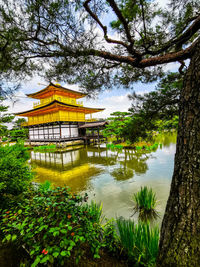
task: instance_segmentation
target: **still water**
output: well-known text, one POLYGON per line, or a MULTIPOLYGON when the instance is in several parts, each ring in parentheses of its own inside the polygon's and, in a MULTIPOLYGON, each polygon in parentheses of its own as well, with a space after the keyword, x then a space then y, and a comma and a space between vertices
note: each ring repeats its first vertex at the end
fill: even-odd
MULTIPOLYGON (((31 163, 34 167, 36 174, 35 182, 44 182, 46 179, 56 185, 66 185, 70 187, 72 191, 83 194, 87 192, 89 196, 89 200, 93 199, 96 203, 102 202, 104 215, 108 218, 119 216, 130 218, 133 213, 133 205, 132 196, 144 186, 151 187, 156 194, 158 201, 157 210, 160 216, 158 223, 162 220, 169 192, 173 168, 176 143, 176 133, 167 133, 157 138, 157 142, 162 145, 158 147, 156 151, 152 152, 137 151, 130 149, 124 149, 120 151, 112 151, 106 148, 105 144, 94 146, 89 146, 85 147, 81 146, 69 149, 63 152, 51 152, 43 153, 31 151, 31 163)), ((133 218, 137 220, 137 213, 133 218)))

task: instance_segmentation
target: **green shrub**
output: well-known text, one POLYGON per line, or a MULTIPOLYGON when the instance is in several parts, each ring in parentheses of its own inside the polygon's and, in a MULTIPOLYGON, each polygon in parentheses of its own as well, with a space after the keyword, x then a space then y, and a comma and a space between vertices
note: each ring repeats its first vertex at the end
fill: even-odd
POLYGON ((123 149, 123 145, 116 145, 112 143, 111 144, 107 143, 109 144, 106 144, 107 149, 109 149, 115 151, 117 150, 120 151, 123 149))
POLYGON ((149 224, 150 223, 145 223, 139 222, 137 226, 133 221, 129 220, 121 219, 117 219, 117 225, 118 227, 120 240, 122 245, 128 254, 130 258, 131 258, 136 262, 146 266, 150 266, 154 264, 155 264, 157 255, 158 254, 159 234, 159 228, 157 227, 151 228, 149 224))
POLYGON ((39 184, 39 190, 43 191, 41 192, 47 192, 45 191, 51 190, 52 186, 50 185, 52 185, 50 181, 47 180, 43 183, 39 184))
POLYGON ((114 219, 110 219, 112 220, 108 220, 103 227, 104 231, 103 240, 104 245, 108 251, 117 256, 120 256, 116 254, 120 251, 120 249, 119 238, 116 231, 116 227, 114 219))
POLYGON ((32 267, 42 264, 46 265, 55 263, 57 267, 64 264, 65 260, 71 256, 78 260, 85 249, 87 253, 89 248, 95 259, 99 257, 99 250, 103 245, 102 240, 103 230, 100 224, 101 207, 93 203, 90 205, 84 203, 87 197, 82 197, 77 195, 73 195, 66 187, 62 188, 58 187, 57 188, 45 190, 38 189, 37 193, 30 191, 29 193, 25 193, 24 201, 16 207, 14 207, 4 213, 0 225, 1 230, 4 237, 3 241, 15 243, 19 247, 24 246, 30 257, 30 263, 32 267))
POLYGON ((4 209, 10 200, 14 200, 15 197, 19 195, 23 192, 29 187, 31 179, 33 178, 32 172, 27 162, 30 157, 26 149, 23 144, 16 144, 11 146, 9 145, 4 146, 0 146, 0 185, 1 183, 0 190, 0 207, 4 209))

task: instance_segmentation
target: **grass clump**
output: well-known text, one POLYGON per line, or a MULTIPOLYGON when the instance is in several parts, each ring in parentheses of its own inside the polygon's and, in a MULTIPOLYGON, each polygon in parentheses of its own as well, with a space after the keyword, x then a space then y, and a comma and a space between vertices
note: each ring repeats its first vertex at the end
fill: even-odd
POLYGON ((52 144, 53 145, 46 145, 38 146, 33 148, 34 152, 54 152, 56 149, 56 145, 52 144))
POLYGON ((117 226, 118 228, 121 245, 123 246, 129 257, 129 259, 131 259, 138 264, 140 264, 146 266, 151 266, 155 264, 157 255, 158 254, 159 234, 159 229, 157 226, 153 228, 151 228, 149 223, 140 222, 137 224, 134 223, 134 221, 122 219, 120 218, 121 219, 117 219, 117 226))
POLYGON ((141 187, 140 191, 134 194, 133 197, 134 205, 134 209, 135 213, 138 212, 139 212, 139 219, 144 220, 142 221, 151 220, 157 218, 158 214, 155 209, 157 204, 156 194, 154 193, 152 189, 145 186, 143 187, 141 187))

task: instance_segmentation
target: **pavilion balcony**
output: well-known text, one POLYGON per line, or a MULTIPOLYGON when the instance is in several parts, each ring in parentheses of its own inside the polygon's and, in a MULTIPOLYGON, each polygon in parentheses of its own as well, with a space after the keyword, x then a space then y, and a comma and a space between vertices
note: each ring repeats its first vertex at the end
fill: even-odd
POLYGON ((48 123, 57 122, 59 121, 64 122, 94 122, 98 120, 96 119, 84 119, 72 117, 66 117, 68 118, 64 117, 60 116, 61 117, 54 118, 44 119, 46 120, 42 119, 39 119, 32 121, 25 122, 20 125, 23 127, 25 127, 33 125, 48 123))
POLYGON ((37 102, 33 103, 33 107, 34 109, 37 108, 44 106, 50 103, 55 100, 57 100, 63 103, 73 105, 79 106, 83 106, 83 101, 76 101, 76 99, 69 99, 71 98, 67 99, 62 97, 53 96, 53 97, 42 100, 39 102, 37 102))
POLYGON ((94 122, 98 120, 93 118, 91 119, 85 119, 85 122, 94 122))

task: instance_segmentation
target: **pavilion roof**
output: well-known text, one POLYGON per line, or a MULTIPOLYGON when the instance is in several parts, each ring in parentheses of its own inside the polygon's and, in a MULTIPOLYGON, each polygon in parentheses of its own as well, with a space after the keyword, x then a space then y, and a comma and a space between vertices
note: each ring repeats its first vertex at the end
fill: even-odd
POLYGON ((18 113, 15 113, 15 115, 22 116, 33 116, 41 114, 47 114, 55 111, 62 110, 74 111, 79 112, 83 112, 86 114, 94 113, 99 112, 104 110, 105 109, 97 108, 93 108, 80 106, 74 105, 66 104, 57 100, 52 101, 52 102, 45 105, 41 107, 18 113))
POLYGON ((77 91, 66 88, 58 84, 56 84, 50 83, 48 86, 41 90, 37 92, 29 94, 25 94, 29 97, 37 99, 40 99, 48 97, 48 96, 53 94, 56 91, 62 94, 67 96, 68 95, 69 97, 76 98, 76 99, 81 98, 87 95, 88 94, 77 91))
POLYGON ((79 126, 79 128, 92 128, 103 127, 109 123, 105 121, 96 121, 98 122, 86 123, 84 124, 79 126))

